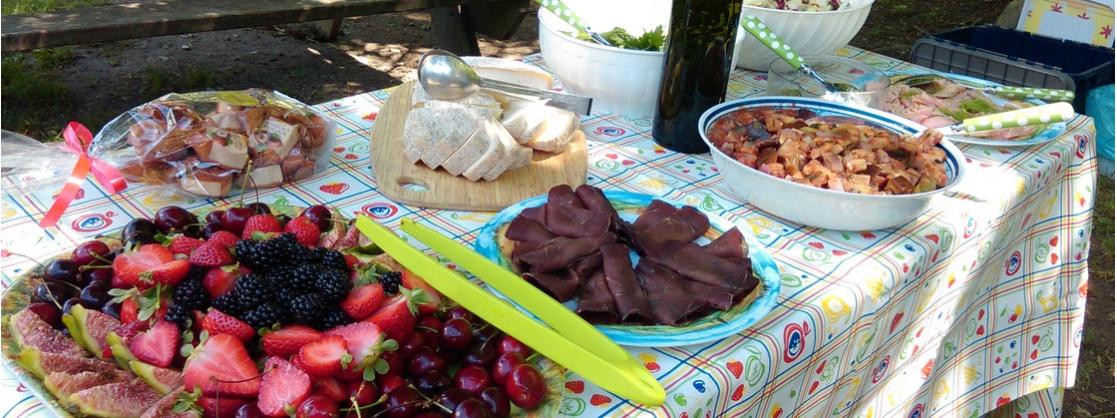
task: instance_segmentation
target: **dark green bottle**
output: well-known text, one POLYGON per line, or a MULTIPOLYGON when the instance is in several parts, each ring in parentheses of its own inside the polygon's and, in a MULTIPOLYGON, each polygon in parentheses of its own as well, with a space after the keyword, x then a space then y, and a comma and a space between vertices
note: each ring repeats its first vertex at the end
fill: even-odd
POLYGON ((665 51, 666 55, 652 134, 655 142, 666 148, 682 153, 704 153, 710 151, 699 135, 697 124, 701 114, 711 107, 724 101, 730 73, 737 29, 741 11, 741 0, 674 0, 665 51))

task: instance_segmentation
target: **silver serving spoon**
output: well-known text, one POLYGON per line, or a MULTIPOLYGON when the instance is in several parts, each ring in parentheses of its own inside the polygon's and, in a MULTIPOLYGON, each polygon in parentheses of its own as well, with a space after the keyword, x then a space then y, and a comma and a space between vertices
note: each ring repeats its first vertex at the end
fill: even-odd
POLYGON ((548 105, 568 110, 581 115, 588 115, 592 104, 592 98, 563 94, 544 90, 534 89, 518 85, 480 77, 471 66, 455 54, 444 50, 432 49, 421 56, 418 67, 418 78, 422 87, 432 98, 440 100, 458 100, 478 92, 482 89, 490 89, 530 100, 546 99, 548 105))

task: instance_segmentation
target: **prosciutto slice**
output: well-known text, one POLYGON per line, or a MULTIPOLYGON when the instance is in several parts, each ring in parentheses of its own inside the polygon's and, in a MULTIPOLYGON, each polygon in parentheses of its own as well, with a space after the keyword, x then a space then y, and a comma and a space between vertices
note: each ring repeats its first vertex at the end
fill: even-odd
POLYGON ((592 323, 609 324, 619 322, 614 298, 606 283, 605 274, 602 270, 597 270, 583 283, 579 293, 579 300, 575 311, 579 315, 592 323))
POLYGON ((743 258, 747 255, 746 250, 743 244, 743 236, 739 229, 735 227, 719 236, 717 239, 703 247, 710 253, 720 258, 733 260, 743 258))
POLYGON ((529 272, 523 274, 523 278, 555 299, 562 302, 572 299, 578 291, 580 282, 576 277, 562 276, 547 273, 529 272))
POLYGON ((594 252, 602 245, 616 241, 616 235, 608 232, 604 232, 595 236, 582 238, 555 237, 541 244, 538 248, 531 251, 518 254, 517 261, 531 266, 531 271, 549 273, 564 268, 580 257, 588 255, 594 252))
POLYGON ((543 225, 521 215, 513 219, 505 233, 505 237, 512 240, 522 242, 542 242, 556 237, 556 235, 547 230, 543 225))
POLYGON ((636 276, 629 257, 629 251, 627 247, 621 244, 614 243, 602 246, 601 251, 606 283, 615 301, 618 315, 622 322, 628 322, 651 323, 653 318, 651 307, 649 306, 647 297, 637 281, 636 276))
POLYGON ((710 253, 704 248, 692 243, 671 240, 650 248, 647 253, 647 258, 693 280, 728 289, 738 295, 744 288, 746 278, 752 275, 747 267, 720 258, 710 253))
POLYGON ((669 325, 676 325, 707 306, 705 302, 694 295, 687 286, 687 280, 672 270, 645 259, 641 259, 637 265, 635 272, 647 296, 647 300, 652 308, 653 317, 657 323, 669 325))

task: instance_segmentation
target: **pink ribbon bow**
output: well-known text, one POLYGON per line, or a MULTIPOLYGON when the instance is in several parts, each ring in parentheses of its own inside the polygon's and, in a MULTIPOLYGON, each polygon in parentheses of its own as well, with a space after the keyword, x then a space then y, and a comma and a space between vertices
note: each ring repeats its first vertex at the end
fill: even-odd
POLYGON ((44 218, 40 221, 39 225, 44 228, 54 226, 71 203, 75 199, 85 180, 86 175, 92 172, 96 180, 110 195, 118 193, 127 187, 127 182, 119 171, 107 162, 93 157, 88 154, 88 148, 94 138, 91 132, 83 125, 77 122, 69 122, 63 132, 64 144, 63 149, 80 156, 64 186, 44 218))

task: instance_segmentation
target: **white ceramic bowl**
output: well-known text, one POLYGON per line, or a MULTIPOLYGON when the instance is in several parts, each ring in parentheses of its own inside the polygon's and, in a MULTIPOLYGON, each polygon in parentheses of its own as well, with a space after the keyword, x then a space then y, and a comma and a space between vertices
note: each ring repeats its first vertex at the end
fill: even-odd
POLYGON ((964 174, 964 155, 946 139, 938 146, 946 152, 948 181, 943 188, 928 192, 903 195, 867 195, 816 188, 768 175, 741 163, 721 151, 711 143, 706 134, 709 128, 719 117, 740 109, 768 107, 806 109, 821 114, 855 118, 877 127, 901 134, 916 134, 926 129, 916 123, 884 112, 862 107, 856 107, 811 98, 791 97, 762 97, 735 100, 712 107, 701 116, 698 126, 701 137, 711 149, 711 154, 730 192, 739 198, 773 215, 806 225, 828 229, 858 231, 882 229, 902 225, 918 217, 929 205, 933 197, 958 184, 964 174))
MULTIPOLYGON (((850 0, 850 7, 836 11, 820 12, 808 12, 788 11, 750 6, 742 6, 742 16, 752 15, 758 18, 803 56, 833 55, 837 49, 848 44, 864 25, 874 0, 850 0)), ((743 68, 763 72, 768 70, 769 63, 777 57, 767 48, 749 35, 737 48, 736 55, 738 65, 743 68)))
MULTIPOLYGON (((593 112, 622 114, 632 118, 654 118, 660 81, 662 76, 664 53, 657 51, 640 51, 609 47, 579 40, 568 34, 574 32, 574 28, 544 7, 538 10, 540 50, 547 65, 561 81, 565 90, 572 94, 593 97, 593 112)), ((567 2, 572 9, 579 5, 578 13, 598 31, 607 31, 619 25, 635 35, 662 24, 665 31, 669 29, 670 3, 662 0, 653 1, 637 0, 637 4, 630 1, 612 1, 598 5, 567 2), (641 10, 641 13, 611 13, 617 7, 629 7, 625 10, 641 10)), ((740 29, 734 46, 739 47, 747 35, 740 29)), ((737 65, 734 56, 733 69, 737 65)))

